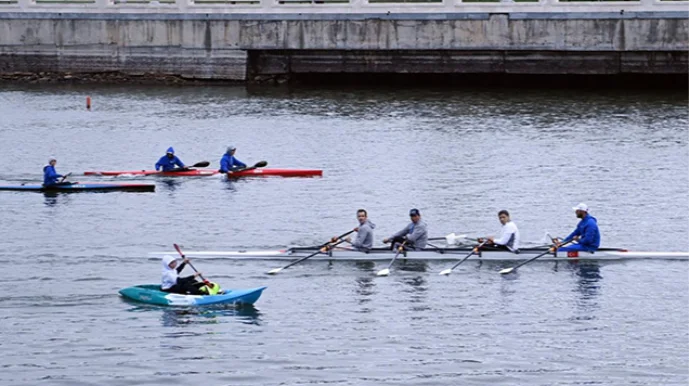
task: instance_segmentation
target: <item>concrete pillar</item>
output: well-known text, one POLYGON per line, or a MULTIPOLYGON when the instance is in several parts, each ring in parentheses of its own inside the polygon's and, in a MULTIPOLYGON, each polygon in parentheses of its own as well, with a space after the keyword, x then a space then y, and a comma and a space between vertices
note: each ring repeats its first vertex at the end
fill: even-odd
POLYGON ((175 4, 178 11, 185 12, 192 2, 194 0, 175 0, 175 4))
POLYGON ((95 0, 95 4, 97 9, 102 12, 107 12, 107 8, 114 3, 113 2, 112 0, 95 0))
POLYGON ((19 6, 22 10, 26 10, 30 8, 31 6, 35 4, 34 0, 18 0, 18 4, 19 6))

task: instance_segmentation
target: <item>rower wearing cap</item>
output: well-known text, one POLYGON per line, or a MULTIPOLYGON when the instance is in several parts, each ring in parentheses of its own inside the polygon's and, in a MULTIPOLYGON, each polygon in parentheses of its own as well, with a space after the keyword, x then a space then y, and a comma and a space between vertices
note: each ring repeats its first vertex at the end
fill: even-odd
POLYGON ((50 157, 48 165, 44 166, 43 170, 44 174, 44 180, 43 185, 46 186, 56 185, 59 184, 59 179, 65 177, 57 173, 55 169, 56 161, 55 157, 50 157))
POLYGON ((156 171, 160 170, 164 172, 173 171, 176 166, 180 168, 185 168, 184 164, 175 154, 173 147, 169 147, 167 150, 165 155, 159 159, 155 166, 156 171))
POLYGON ((391 242, 391 249, 396 248, 398 243, 406 242, 406 246, 413 250, 420 250, 426 247, 428 238, 427 226, 425 222, 421 220, 421 216, 418 209, 411 209, 409 213, 412 222, 406 226, 406 227, 389 238, 384 239, 383 242, 386 243, 391 242))
POLYGON ((566 251, 595 251, 599 248, 600 242, 600 234, 596 218, 595 218, 588 213, 588 205, 581 203, 572 208, 574 209, 577 217, 581 219, 576 228, 576 229, 561 242, 559 244, 564 244, 571 241, 575 241, 579 242, 576 244, 560 247, 559 250, 566 251))
POLYGON ((239 168, 246 168, 246 164, 243 163, 234 157, 236 150, 235 146, 232 145, 227 147, 226 152, 221 159, 220 164, 220 173, 227 173, 239 168))
MULTIPOLYGON (((508 250, 515 253, 519 253, 520 233, 515 223, 511 220, 509 212, 506 210, 502 210, 498 212, 498 217, 501 224, 502 224, 501 235, 498 239, 494 239, 494 237, 487 237, 488 242, 483 249, 491 249, 508 250)), ((484 240, 480 238, 477 242, 482 243, 484 240)))

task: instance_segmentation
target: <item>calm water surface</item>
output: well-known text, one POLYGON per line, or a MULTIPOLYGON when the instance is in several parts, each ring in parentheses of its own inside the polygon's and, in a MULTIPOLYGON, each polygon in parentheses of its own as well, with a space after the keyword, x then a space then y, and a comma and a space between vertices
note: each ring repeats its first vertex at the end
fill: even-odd
POLYGON ((221 250, 318 244, 355 226, 355 209, 366 208, 376 225, 376 243, 405 225, 409 208, 419 207, 433 237, 455 232, 484 235, 498 233, 497 210, 509 209, 526 243, 540 243, 545 232, 563 236, 577 224, 571 207, 584 200, 600 223, 603 245, 645 251, 688 251, 688 95, 664 93, 497 90, 363 90, 123 87, 0 87, 0 184, 37 181, 49 155, 58 157, 58 171, 150 169, 170 145, 187 164, 208 159, 215 167, 227 144, 238 146, 238 158, 249 164, 266 159, 271 167, 322 168, 323 178, 301 179, 267 178, 229 182, 220 178, 138 179, 156 184, 157 192, 57 195, 2 193, 0 201, 0 259, 0 385, 186 385, 204 382, 215 385, 688 385, 688 262, 650 260, 584 264, 539 262, 525 266, 517 276, 506 278, 496 272, 507 263, 466 263, 448 278, 437 275, 453 261, 397 266, 389 278, 374 276, 383 263, 307 262, 273 277, 263 273, 283 263, 215 259, 195 261, 198 269, 228 287, 269 286, 255 307, 240 309, 164 309, 123 301, 116 292, 123 287, 159 281, 161 264, 147 253, 170 249, 175 241, 189 250, 221 250), (86 95, 93 98, 93 111, 83 109, 86 95))

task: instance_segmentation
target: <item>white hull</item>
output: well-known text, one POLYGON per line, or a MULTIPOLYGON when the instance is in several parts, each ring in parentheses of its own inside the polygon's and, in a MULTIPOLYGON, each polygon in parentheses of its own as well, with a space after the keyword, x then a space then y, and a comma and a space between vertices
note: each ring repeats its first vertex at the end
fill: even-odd
MULTIPOLYGON (((583 260, 628 260, 637 259, 688 260, 689 252, 631 252, 619 249, 602 249, 593 253, 587 252, 560 252, 543 256, 539 260, 550 261, 583 260)), ((186 256, 192 258, 222 258, 234 260, 294 260, 305 257, 315 252, 317 249, 295 248, 296 249, 273 250, 205 251, 185 251, 186 256)), ((378 261, 391 260, 396 253, 389 250, 379 249, 372 250, 368 253, 342 249, 337 249, 328 253, 321 253, 310 258, 310 260, 331 261, 337 260, 348 261, 378 261)), ((471 252, 471 248, 445 248, 440 250, 430 249, 419 251, 409 251, 399 256, 400 260, 421 260, 425 261, 442 260, 456 260, 461 259, 471 252)), ((517 254, 506 251, 480 251, 480 255, 473 255, 467 260, 498 261, 522 261, 536 256, 545 252, 543 248, 535 249, 529 248, 522 250, 517 254)), ((150 256, 176 255, 176 252, 151 252, 150 256)))

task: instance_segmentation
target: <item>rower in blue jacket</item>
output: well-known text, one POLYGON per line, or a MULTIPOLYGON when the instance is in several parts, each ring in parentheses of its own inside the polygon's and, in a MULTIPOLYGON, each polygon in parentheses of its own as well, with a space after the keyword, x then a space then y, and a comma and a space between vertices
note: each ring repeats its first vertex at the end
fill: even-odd
POLYGON ((227 147, 226 152, 221 159, 220 164, 220 173, 226 173, 231 172, 235 169, 242 168, 246 168, 246 164, 243 163, 234 157, 236 151, 236 147, 231 145, 227 147))
POLYGON ((175 170, 175 166, 181 168, 185 168, 184 163, 176 156, 175 156, 173 147, 169 147, 167 150, 165 155, 159 159, 155 166, 156 171, 160 170, 164 172, 171 171, 175 170))
POLYGON ((51 157, 49 160, 49 164, 43 168, 44 176, 44 180, 43 185, 46 186, 56 185, 59 184, 59 179, 65 177, 57 173, 55 169, 56 162, 57 162, 55 158, 51 157))
POLYGON ((563 240, 560 244, 564 244, 571 241, 577 241, 577 243, 559 248, 559 251, 588 251, 592 252, 598 250, 600 243, 600 234, 596 218, 595 218, 588 213, 588 208, 586 204, 582 203, 573 208, 576 213, 577 218, 581 219, 574 231, 563 240))

